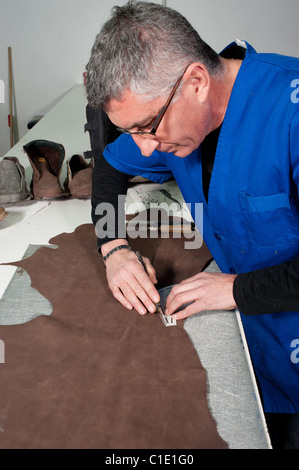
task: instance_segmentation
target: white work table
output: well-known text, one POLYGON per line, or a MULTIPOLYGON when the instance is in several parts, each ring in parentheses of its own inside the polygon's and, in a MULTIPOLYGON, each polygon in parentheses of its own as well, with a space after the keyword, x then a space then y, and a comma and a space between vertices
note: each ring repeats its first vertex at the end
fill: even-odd
MULTIPOLYGON (((208 399, 211 411, 217 423, 219 433, 232 449, 265 449, 271 447, 269 437, 267 432, 242 326, 238 312, 211 312, 196 315, 185 321, 185 328, 198 353, 200 359, 207 372, 209 395, 208 399)), ((55 200, 43 201, 29 200, 14 204, 2 204, 9 215, 0 223, 0 263, 10 263, 22 259, 29 245, 48 245, 51 238, 63 232, 72 232, 79 225, 91 222, 91 213, 90 200, 64 198, 55 200)), ((28 189, 31 181, 32 170, 27 156, 22 149, 25 144, 36 139, 44 139, 63 144, 66 154, 61 179, 62 184, 66 176, 66 160, 75 154, 81 154, 90 149, 89 134, 84 132, 86 99, 84 85, 75 85, 5 156, 16 156, 25 169, 28 189)), ((16 270, 15 266, 2 266, 0 268, 0 299, 4 296, 16 270)), ((217 266, 213 265, 209 268, 217 270, 217 266)))

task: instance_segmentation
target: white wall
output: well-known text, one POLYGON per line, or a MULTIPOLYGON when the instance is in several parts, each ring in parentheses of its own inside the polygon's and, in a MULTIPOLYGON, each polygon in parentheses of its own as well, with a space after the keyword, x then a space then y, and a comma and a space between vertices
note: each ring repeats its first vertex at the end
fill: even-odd
POLYGON ((259 52, 272 52, 299 57, 299 0, 175 0, 167 0, 167 6, 178 10, 188 19, 204 40, 218 52, 237 38, 246 40, 259 52))
POLYGON ((108 0, 0 0, 0 77, 5 83, 5 104, 0 104, 0 158, 9 150, 10 142, 10 134, 7 122, 7 117, 9 113, 8 64, 8 47, 12 46, 13 69, 16 103, 17 118, 20 138, 27 132, 27 122, 35 115, 42 114, 48 110, 75 84, 83 82, 83 74, 95 36, 100 29, 102 23, 109 17, 112 6, 125 3, 125 1, 108 0))
MULTIPOLYGON (((19 138, 27 132, 27 123, 34 115, 43 114, 48 110, 74 85, 83 81, 82 77, 95 37, 104 21, 109 17, 111 6, 124 4, 126 1, 105 0, 0 0, 0 78, 5 84, 5 103, 0 103, 0 158, 8 151, 10 143, 7 119, 9 112, 8 85, 8 47, 12 46, 13 68, 19 138)), ((246 2, 235 0, 166 0, 167 5, 176 9, 185 15, 206 41, 218 51, 236 38, 245 39, 260 51, 272 51, 290 55, 298 56, 298 34, 299 0, 251 0, 246 2)), ((157 3, 166 3, 161 0, 157 3)))

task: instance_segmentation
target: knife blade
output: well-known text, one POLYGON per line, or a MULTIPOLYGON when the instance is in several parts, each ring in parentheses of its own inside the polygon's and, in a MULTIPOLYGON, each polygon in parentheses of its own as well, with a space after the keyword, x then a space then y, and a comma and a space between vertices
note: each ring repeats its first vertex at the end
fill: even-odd
MULTIPOLYGON (((155 305, 156 307, 156 311, 159 315, 162 321, 165 326, 174 326, 177 324, 176 320, 169 316, 165 315, 164 311, 160 303, 156 303, 155 305)), ((142 265, 146 273, 148 274, 147 271, 146 267, 141 254, 140 251, 136 251, 136 254, 138 259, 142 265)))

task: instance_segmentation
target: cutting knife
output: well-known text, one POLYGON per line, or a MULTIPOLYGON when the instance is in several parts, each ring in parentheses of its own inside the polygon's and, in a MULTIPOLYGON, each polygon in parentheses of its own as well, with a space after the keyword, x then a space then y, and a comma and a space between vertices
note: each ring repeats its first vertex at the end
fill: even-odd
MULTIPOLYGON (((162 321, 165 326, 173 326, 177 324, 176 320, 174 319, 170 316, 165 315, 162 307, 160 303, 157 303, 155 304, 156 308, 156 312, 159 313, 160 317, 162 321)), ((146 267, 141 254, 139 251, 136 251, 136 254, 138 259, 142 265, 146 273, 148 274, 146 267)))

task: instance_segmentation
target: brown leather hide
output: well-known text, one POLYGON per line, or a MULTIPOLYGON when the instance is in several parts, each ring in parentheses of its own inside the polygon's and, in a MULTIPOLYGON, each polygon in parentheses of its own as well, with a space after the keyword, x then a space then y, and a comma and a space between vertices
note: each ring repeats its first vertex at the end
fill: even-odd
MULTIPOLYGON (((51 240, 57 249, 41 248, 32 256, 15 264, 29 272, 33 287, 52 302, 53 311, 50 316, 43 315, 24 324, 0 327, 0 337, 5 343, 5 363, 0 365, 0 448, 31 448, 166 449, 226 448, 227 444, 221 439, 207 404, 206 374, 181 322, 177 326, 165 327, 157 314, 141 316, 135 311, 128 311, 114 299, 106 283, 105 268, 96 250, 96 240, 93 225, 87 224, 79 227, 73 233, 60 235, 51 240)), ((184 239, 142 239, 131 240, 131 245, 153 261, 161 286, 175 283, 201 270, 211 257, 205 246, 196 251, 183 249, 184 239)))

